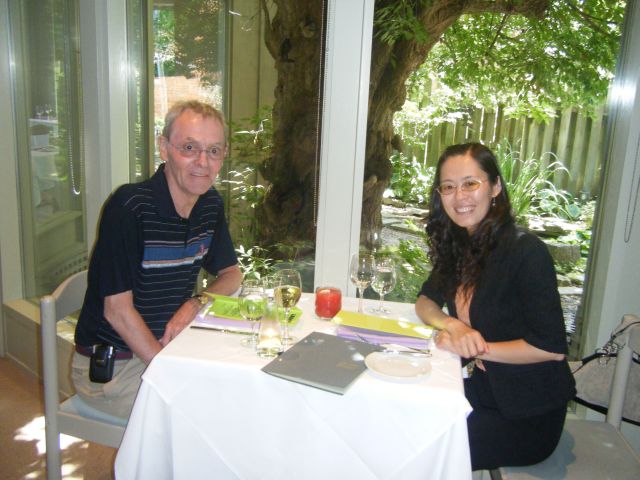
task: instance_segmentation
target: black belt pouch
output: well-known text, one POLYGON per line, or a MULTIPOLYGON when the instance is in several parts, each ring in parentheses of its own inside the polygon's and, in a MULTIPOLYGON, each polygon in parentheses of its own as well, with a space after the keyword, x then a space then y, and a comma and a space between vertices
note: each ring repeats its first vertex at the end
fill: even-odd
POLYGON ((93 352, 90 358, 90 364, 89 377, 92 382, 99 383, 107 383, 112 379, 114 368, 116 350, 113 346, 104 344, 93 345, 93 352))

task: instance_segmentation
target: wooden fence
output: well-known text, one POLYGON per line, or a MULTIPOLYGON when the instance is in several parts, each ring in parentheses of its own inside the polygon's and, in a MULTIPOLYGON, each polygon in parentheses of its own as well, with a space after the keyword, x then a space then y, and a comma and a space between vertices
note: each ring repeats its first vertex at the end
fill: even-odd
POLYGON ((603 144, 606 127, 606 116, 604 108, 600 108, 591 118, 573 109, 558 111, 556 116, 547 123, 537 122, 530 118, 505 118, 503 108, 498 108, 495 112, 477 108, 455 123, 443 123, 431 129, 424 137, 424 142, 407 148, 406 155, 414 157, 428 166, 435 165, 440 154, 445 147, 452 144, 473 141, 480 141, 491 147, 503 140, 508 141, 514 149, 518 150, 522 160, 533 158, 540 160, 542 168, 555 161, 561 162, 568 172, 557 172, 552 180, 556 187, 567 191, 576 197, 590 199, 598 194, 603 156, 603 144))

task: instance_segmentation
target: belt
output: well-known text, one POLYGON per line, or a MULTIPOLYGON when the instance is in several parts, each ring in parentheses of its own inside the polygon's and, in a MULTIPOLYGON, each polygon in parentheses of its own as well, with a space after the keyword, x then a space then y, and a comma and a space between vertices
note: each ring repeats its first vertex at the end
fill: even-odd
MULTIPOLYGON (((87 357, 91 357, 93 353, 93 347, 82 346, 76 344, 75 349, 78 353, 82 355, 87 357)), ((116 350, 114 357, 116 360, 131 359, 133 356, 132 352, 120 351, 116 350)))

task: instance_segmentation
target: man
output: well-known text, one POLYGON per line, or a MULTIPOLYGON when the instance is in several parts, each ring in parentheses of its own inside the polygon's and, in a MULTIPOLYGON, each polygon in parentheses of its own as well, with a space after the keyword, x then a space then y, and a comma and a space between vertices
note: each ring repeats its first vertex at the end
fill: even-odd
POLYGON ((238 289, 242 278, 225 219, 222 199, 213 186, 227 151, 224 118, 219 111, 201 102, 191 101, 175 104, 167 114, 162 136, 157 139, 163 163, 149 181, 121 186, 104 204, 97 238, 89 267, 87 291, 75 334, 76 350, 72 364, 72 378, 79 395, 91 406, 121 418, 128 418, 140 383, 140 376, 153 357, 191 322, 206 300, 193 293, 200 267, 216 277, 206 291, 229 295, 238 289), (112 376, 104 367, 103 354, 115 346, 115 365, 112 376), (90 367, 92 353, 94 366, 90 367))

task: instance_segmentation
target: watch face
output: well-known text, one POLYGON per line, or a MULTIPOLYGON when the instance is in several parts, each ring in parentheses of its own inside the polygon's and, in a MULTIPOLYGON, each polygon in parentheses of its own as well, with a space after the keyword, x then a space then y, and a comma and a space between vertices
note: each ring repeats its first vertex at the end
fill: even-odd
POLYGON ((202 305, 206 305, 208 302, 208 297, 202 294, 197 294, 192 298, 194 298, 202 305))

